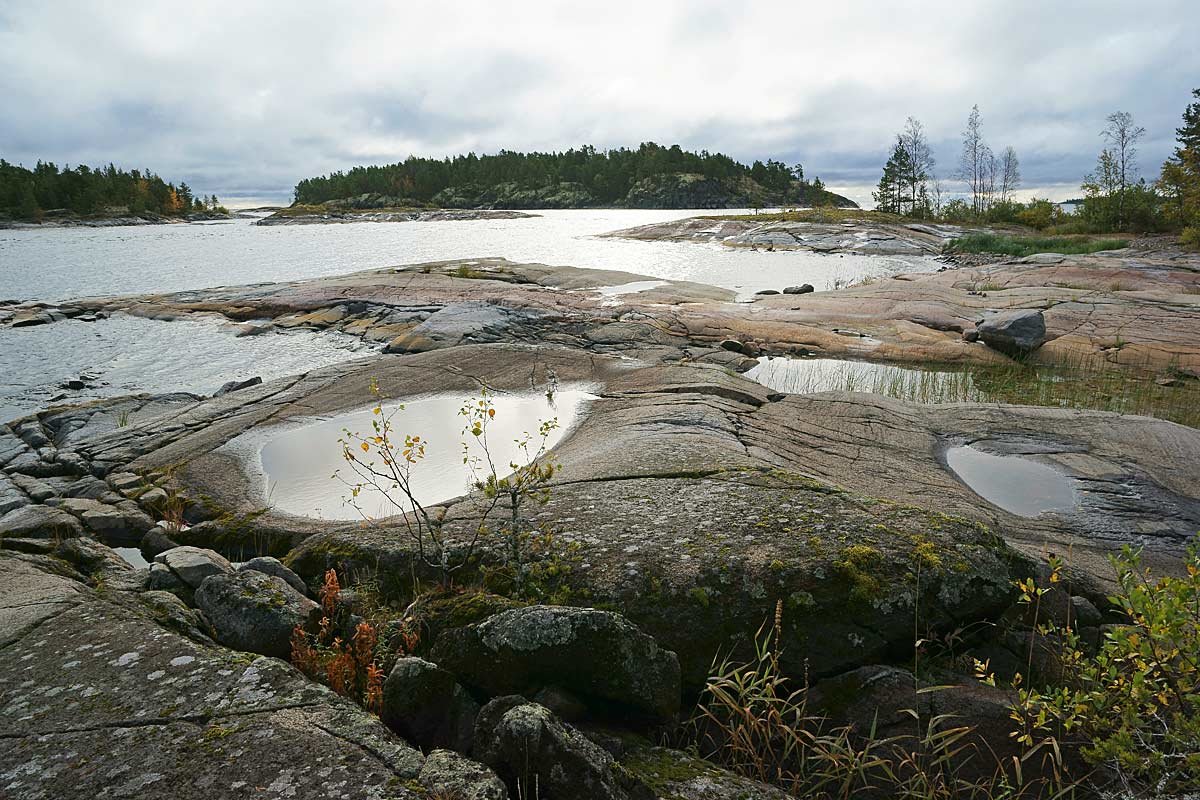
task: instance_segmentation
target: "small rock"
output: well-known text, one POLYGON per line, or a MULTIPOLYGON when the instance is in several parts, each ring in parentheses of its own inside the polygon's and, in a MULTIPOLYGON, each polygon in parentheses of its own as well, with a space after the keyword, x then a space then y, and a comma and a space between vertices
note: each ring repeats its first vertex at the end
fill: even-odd
POLYGON ((245 651, 285 659, 290 657, 293 632, 297 626, 308 628, 315 624, 320 614, 320 606, 297 592, 281 579, 252 570, 251 571, 210 574, 195 591, 195 603, 208 619, 221 643, 245 651))
POLYGON ((303 580, 294 572, 277 559, 269 556, 260 556, 251 559, 238 567, 238 571, 253 570, 280 578, 302 595, 307 595, 308 590, 303 580))
POLYGON ((155 558, 156 562, 164 564, 185 584, 192 588, 198 588, 206 578, 218 574, 231 573, 233 568, 229 561, 215 551, 189 546, 181 546, 159 553, 155 558))
POLYGON ((975 328, 967 328, 962 332, 961 337, 963 341, 970 342, 975 342, 979 340, 979 331, 975 328))
POLYGON ((766 289, 755 292, 755 295, 760 296, 778 295, 781 293, 777 290, 771 289, 766 289))
POLYGON ((722 341, 719 346, 723 349, 731 352, 740 353, 744 353, 745 347, 743 343, 737 340, 728 339, 722 341))
POLYGON ((155 562, 150 564, 148 586, 149 590, 159 590, 169 592, 174 592, 186 589, 186 585, 164 564, 155 562))
POLYGON ((222 396, 237 391, 254 386, 262 384, 262 379, 258 376, 247 379, 238 381, 231 381, 224 384, 214 393, 214 397, 222 396))
POLYGON ((815 291, 814 285, 806 283, 798 286, 793 286, 787 287, 783 290, 783 294, 790 294, 794 295, 811 293, 815 291))
POLYGON ((414 657, 399 658, 384 683, 381 717, 386 724, 410 742, 423 748, 447 748, 464 753, 471 752, 474 722, 480 707, 458 683, 453 674, 426 660, 414 657))
POLYGON ((167 493, 162 487, 155 487, 142 494, 137 498, 140 503, 153 509, 160 509, 164 508, 169 498, 167 493))
POLYGON ((434 796, 446 796, 461 800, 505 800, 508 796, 507 788, 493 770, 488 767, 449 750, 437 749, 428 755, 416 780, 434 796))
POLYGON ((162 553, 181 546, 171 539, 166 529, 161 526, 156 525, 143 536, 139 546, 140 551, 147 560, 152 560, 162 553))

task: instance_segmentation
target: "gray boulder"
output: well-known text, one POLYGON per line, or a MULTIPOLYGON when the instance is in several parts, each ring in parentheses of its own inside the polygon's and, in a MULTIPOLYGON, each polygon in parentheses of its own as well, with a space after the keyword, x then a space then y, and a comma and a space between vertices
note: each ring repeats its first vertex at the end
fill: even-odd
POLYGON ((307 595, 308 590, 303 580, 294 572, 277 559, 269 556, 260 556, 251 559, 238 567, 239 571, 251 570, 274 576, 282 579, 296 591, 302 595, 307 595))
POLYGON ((297 626, 307 628, 316 624, 321 608, 313 601, 299 594, 280 578, 253 571, 212 574, 204 579, 195 593, 195 604, 207 617, 221 643, 240 650, 286 659, 290 657, 292 635, 297 626))
POLYGON ((429 753, 416 780, 434 796, 448 796, 460 800, 507 800, 508 794, 505 785, 492 769, 449 750, 439 749, 429 753))
POLYGON ((0 518, 0 536, 19 538, 62 538, 82 535, 83 530, 79 520, 63 510, 43 505, 28 505, 14 509, 0 518))
POLYGON ((806 283, 798 286, 791 286, 787 287, 783 290, 783 294, 794 295, 810 293, 814 292, 816 288, 811 284, 806 283))
POLYGON ((479 731, 487 739, 480 751, 490 756, 490 764, 513 785, 538 788, 540 795, 558 800, 627 800, 653 796, 643 784, 627 775, 616 763, 609 753, 557 718, 548 709, 533 703, 525 703, 508 709, 489 730, 479 731))
POLYGON ((498 613, 477 625, 446 631, 434 644, 431 657, 469 686, 491 696, 518 693, 530 696, 546 686, 559 686, 580 697, 593 711, 618 713, 623 717, 638 717, 654 722, 669 722, 677 715, 680 703, 680 667, 675 653, 664 649, 621 615, 596 609, 553 606, 531 606, 498 613))
POLYGON ((1041 346, 1046 340, 1046 329, 1044 317, 1041 311, 1032 309, 999 312, 986 318, 977 327, 978 338, 991 348, 1015 357, 1027 355, 1041 346))
POLYGON ((198 588, 206 578, 219 574, 231 573, 233 569, 232 564, 221 555, 211 550, 189 546, 181 546, 159 553, 155 558, 155 562, 165 564, 183 583, 192 588, 198 588))
POLYGON ((408 741, 423 748, 446 748, 464 753, 471 752, 474 725, 479 706, 457 682, 454 675, 435 664, 417 657, 405 657, 397 660, 384 683, 381 717, 384 722, 408 741))
POLYGON ((178 543, 171 539, 169 533, 162 526, 154 526, 142 537, 139 548, 146 559, 153 559, 166 551, 180 547, 178 543))

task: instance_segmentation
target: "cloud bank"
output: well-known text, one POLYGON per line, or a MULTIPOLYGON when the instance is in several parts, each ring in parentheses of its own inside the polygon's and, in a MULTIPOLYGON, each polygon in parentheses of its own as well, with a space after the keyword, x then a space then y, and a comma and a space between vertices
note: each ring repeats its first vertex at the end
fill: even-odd
POLYGON ((910 114, 926 124, 943 178, 955 170, 959 133, 974 102, 982 109, 986 137, 996 152, 1011 144, 1020 154, 1026 192, 1073 197, 1097 153, 1106 114, 1126 109, 1148 130, 1139 158, 1143 174, 1152 177, 1173 146, 1174 128, 1200 77, 1200 6, 1193 2, 1030 2, 1018 1, 808 4, 793 2, 486 2, 224 3, 81 3, 8 1, 0 9, 0 156, 12 162, 107 163, 146 168, 231 200, 287 200, 297 179, 363 163, 387 163, 408 156, 594 146, 634 146, 645 140, 728 153, 742 161, 771 157, 805 164, 807 171, 865 203, 896 133, 910 114))

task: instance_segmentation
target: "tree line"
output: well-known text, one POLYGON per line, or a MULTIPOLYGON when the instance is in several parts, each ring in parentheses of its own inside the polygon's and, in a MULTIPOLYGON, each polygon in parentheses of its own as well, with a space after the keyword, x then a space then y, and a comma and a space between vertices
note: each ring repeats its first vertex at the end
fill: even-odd
POLYGON ((1146 132, 1127 111, 1110 114, 1100 135, 1103 141, 1095 169, 1080 182, 1083 196, 1077 215, 1067 215, 1056 203, 1036 198, 1022 204, 1013 197, 1022 182, 1017 151, 1007 146, 998 158, 984 137, 980 109, 974 105, 966 121, 957 168, 950 177, 963 187, 962 197, 945 200, 945 185, 935 172, 936 163, 923 125, 911 116, 897 136, 874 195, 877 210, 918 218, 958 222, 1018 223, 1062 233, 1140 232, 1181 230, 1186 245, 1200 247, 1200 88, 1183 113, 1183 125, 1176 130, 1178 146, 1152 183, 1139 176, 1137 161, 1138 144, 1146 132))
POLYGON ((198 212, 225 212, 215 194, 206 197, 194 194, 186 182, 170 183, 148 170, 121 170, 110 164, 103 168, 91 168, 85 165, 59 167, 53 163, 39 161, 32 170, 0 159, 0 215, 27 221, 39 221, 48 213, 67 211, 80 215, 140 215, 149 213, 167 216, 178 216, 198 212))
POLYGON ((804 189, 824 189, 818 178, 808 183, 800 164, 789 167, 779 160, 755 161, 749 167, 723 154, 683 150, 678 144, 666 147, 647 141, 636 149, 620 148, 601 151, 589 145, 560 152, 518 152, 503 150, 493 155, 468 154, 440 159, 411 156, 399 163, 376 166, 361 166, 299 181, 293 194, 296 204, 316 204, 370 193, 407 200, 415 204, 432 204, 439 192, 454 187, 492 187, 510 182, 533 189, 567 183, 580 185, 600 204, 619 203, 638 180, 666 174, 695 174, 714 179, 749 178, 770 191, 785 195, 806 196, 804 189))

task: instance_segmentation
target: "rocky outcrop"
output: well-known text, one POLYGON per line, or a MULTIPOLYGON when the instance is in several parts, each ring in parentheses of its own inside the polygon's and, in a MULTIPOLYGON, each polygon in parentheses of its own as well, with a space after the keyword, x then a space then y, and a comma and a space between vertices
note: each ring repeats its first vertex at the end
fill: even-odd
POLYGON ((212 625, 220 642, 235 649, 286 659, 290 658, 293 632, 298 627, 305 629, 315 628, 321 607, 288 585, 283 579, 252 570, 211 574, 201 582, 195 592, 195 603, 212 625))
POLYGON ((390 733, 378 720, 274 658, 254 658, 194 641, 166 624, 167 618, 123 591, 96 592, 59 560, 0 552, 0 690, 0 780, 5 797, 21 800, 124 794, 175 800, 207 800, 215 795, 234 797, 261 790, 284 796, 315 798, 415 798, 419 795, 404 786, 418 778, 425 757, 390 733))
POLYGON ((420 209, 392 208, 380 208, 364 210, 356 210, 335 206, 293 206, 279 210, 268 216, 255 221, 255 225, 264 226, 382 222, 409 222, 454 221, 489 219, 516 219, 537 216, 517 211, 420 209))
POLYGON ((461 800, 506 800, 509 796, 505 785, 491 769, 450 750, 432 750, 426 759, 418 776, 418 782, 435 796, 446 796, 461 800))
POLYGON ((547 606, 531 606, 502 612, 476 625, 447 631, 440 636, 432 651, 432 658, 458 676, 466 684, 490 695, 521 694, 532 696, 546 686, 561 686, 595 704, 591 711, 615 713, 627 718, 637 716, 659 722, 671 722, 680 709, 679 663, 674 653, 660 648, 656 642, 619 615, 594 609, 547 606))

